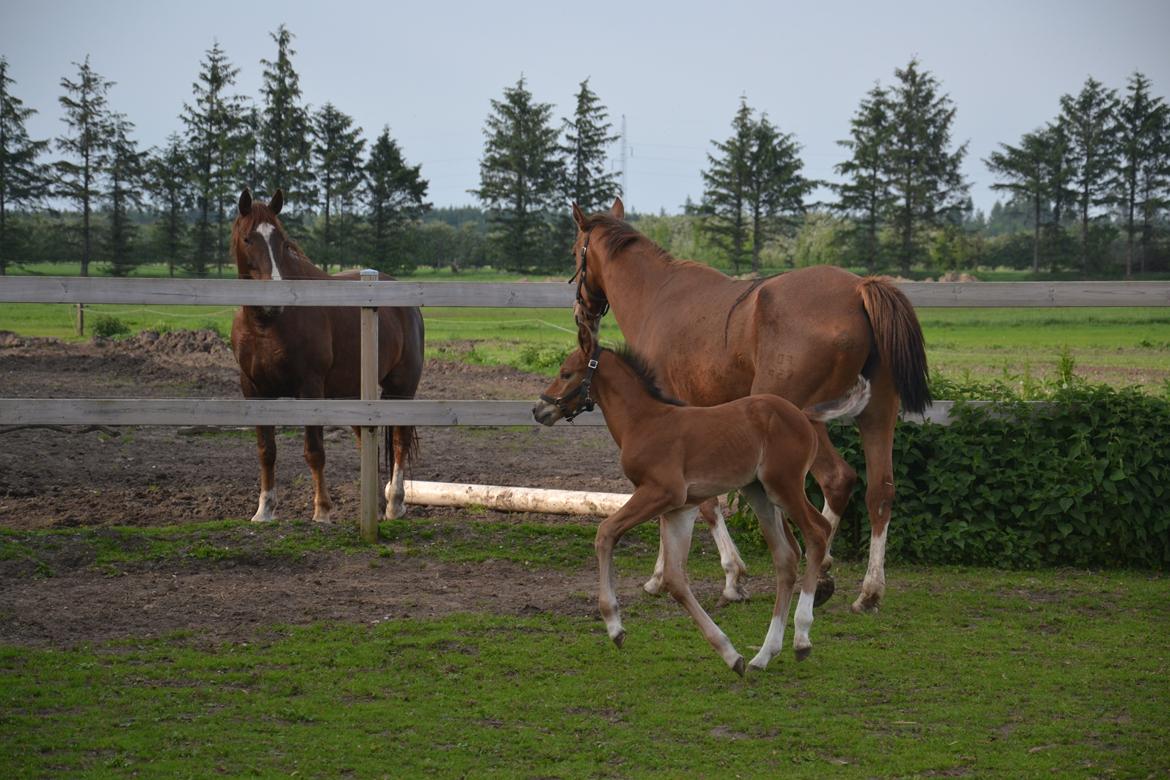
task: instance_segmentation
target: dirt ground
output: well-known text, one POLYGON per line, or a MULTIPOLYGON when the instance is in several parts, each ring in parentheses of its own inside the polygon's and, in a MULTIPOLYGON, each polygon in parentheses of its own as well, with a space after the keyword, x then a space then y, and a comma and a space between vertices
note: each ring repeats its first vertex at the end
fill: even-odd
MULTIPOLYGON (((241 639, 264 625, 339 620, 370 623, 390 617, 433 615, 456 611, 592 613, 595 578, 587 550, 580 573, 564 576, 499 562, 482 565, 447 564, 414 558, 321 553, 292 564, 263 561, 229 568, 145 566, 112 579, 64 546, 51 562, 55 577, 30 578, 26 561, 0 559, 0 641, 60 645, 190 629, 212 638, 241 639)), ((162 427, 124 427, 116 435, 25 429, 0 434, 0 528, 15 529, 118 525, 157 526, 252 516, 257 503, 258 469, 252 430, 186 430, 162 427)), ((0 397, 183 397, 238 398, 237 370, 229 347, 212 332, 179 332, 114 341, 78 344, 0 333, 0 397)), ((630 490, 617 464, 617 450, 605 429, 559 425, 551 429, 420 428, 421 450, 412 479, 611 491, 630 490)), ((437 399, 534 399, 548 380, 511 369, 429 361, 418 397, 437 399)), ((298 429, 278 438, 277 477, 284 520, 311 517, 311 484, 298 429)), ((327 470, 336 519, 357 517, 358 452, 349 428, 327 432, 327 470)), ((457 517, 455 510, 410 507, 411 517, 457 517)), ((596 518, 526 517, 545 521, 595 523, 596 518)), ((636 590, 637 582, 622 582, 622 591, 636 590)))

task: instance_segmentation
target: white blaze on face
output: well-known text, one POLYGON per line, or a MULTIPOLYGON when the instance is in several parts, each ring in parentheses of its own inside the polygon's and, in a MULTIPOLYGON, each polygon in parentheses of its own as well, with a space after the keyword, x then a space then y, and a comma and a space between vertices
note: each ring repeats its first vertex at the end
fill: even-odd
POLYGON ((279 268, 276 262, 272 244, 272 236, 275 231, 275 226, 270 223, 262 223, 256 227, 256 231, 263 237, 270 256, 271 266, 271 278, 278 281, 282 279, 279 268))

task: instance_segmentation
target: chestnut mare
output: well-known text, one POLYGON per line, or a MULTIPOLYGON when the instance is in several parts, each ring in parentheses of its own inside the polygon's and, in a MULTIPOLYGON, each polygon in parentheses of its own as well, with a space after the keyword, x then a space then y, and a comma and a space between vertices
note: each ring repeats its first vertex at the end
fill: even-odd
MULTIPOLYGON (((240 384, 245 398, 360 398, 360 313, 356 307, 243 307, 236 313, 232 328, 232 346, 240 368, 240 384)), ((246 188, 239 198, 239 213, 233 225, 232 242, 239 278, 260 280, 359 279, 356 271, 331 276, 313 264, 289 238, 277 216, 283 204, 283 193, 278 189, 268 205, 254 200, 246 188)), ((421 377, 423 361, 423 322, 417 307, 387 308, 378 308, 378 375, 383 399, 413 399, 421 377)), ((385 488, 387 518, 399 517, 403 512, 405 468, 418 446, 413 427, 398 426, 386 431, 387 460, 393 450, 393 473, 385 488)), ((260 495, 254 522, 274 520, 277 503, 274 466, 276 456, 274 426, 256 427, 260 472, 260 495)), ((325 456, 322 426, 305 426, 304 456, 312 474, 314 489, 314 521, 329 521, 332 505, 324 475, 325 456)))
MULTIPOLYGON (((893 283, 878 277, 862 278, 836 267, 818 266, 750 282, 734 280, 705 265, 673 258, 626 223, 620 198, 609 212, 586 217, 574 203, 573 214, 578 230, 575 247, 577 291, 576 318, 597 334, 601 316, 610 308, 628 344, 646 358, 668 393, 697 406, 710 406, 752 394, 773 393, 802 408, 844 395, 860 374, 871 380, 872 392, 868 407, 857 417, 866 464, 867 480, 866 503, 871 525, 868 568, 853 611, 876 611, 885 589, 884 558, 886 535, 893 498, 892 443, 899 406, 917 413, 930 403, 924 341, 912 304, 893 283)), ((819 445, 811 471, 826 497, 823 513, 835 531, 858 476, 832 446, 823 423, 815 423, 819 445)), ((715 534, 727 578, 723 596, 736 599, 742 562, 714 505, 715 534)), ((818 604, 832 595, 832 580, 826 576, 818 589, 818 604)), ((659 568, 645 587, 652 593, 660 588, 659 568)))
POLYGON ((708 641, 736 673, 744 675, 744 661, 730 641, 699 604, 689 586, 685 570, 694 521, 700 503, 740 488, 754 506, 776 570, 776 601, 765 641, 750 666, 762 670, 781 650, 801 550, 780 509, 801 528, 807 550, 807 565, 795 614, 794 651, 800 661, 812 651, 809 636, 815 591, 832 528, 805 496, 805 479, 817 452, 817 436, 812 423, 850 414, 866 406, 870 383, 860 377, 846 398, 803 411, 776 395, 753 395, 710 407, 691 407, 661 394, 644 362, 630 351, 613 352, 595 345, 588 327, 580 327, 581 350, 570 354, 532 412, 538 422, 548 425, 598 405, 604 410, 606 424, 620 449, 622 470, 636 487, 628 502, 598 525, 595 543, 600 579, 599 606, 610 637, 620 648, 625 636, 618 609, 612 556, 616 542, 631 528, 662 514, 663 586, 691 615, 708 641))

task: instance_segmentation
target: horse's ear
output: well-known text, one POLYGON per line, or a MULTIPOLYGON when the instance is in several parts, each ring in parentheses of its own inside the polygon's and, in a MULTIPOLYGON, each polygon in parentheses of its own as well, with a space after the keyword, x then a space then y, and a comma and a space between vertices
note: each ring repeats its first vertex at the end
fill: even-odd
POLYGON ((578 228, 583 231, 585 230, 585 216, 578 204, 575 201, 572 205, 572 216, 578 228))
POLYGON ((624 205, 620 196, 615 198, 615 202, 611 208, 611 213, 615 218, 620 220, 624 219, 624 205))
POLYGON ((274 215, 278 215, 280 212, 283 205, 283 191, 278 188, 272 198, 269 204, 269 208, 274 215))
POLYGON ((578 341, 580 348, 585 355, 592 355, 595 345, 594 335, 587 323, 581 323, 578 327, 578 341))
POLYGON ((252 195, 249 189, 245 187, 240 196, 239 201, 239 212, 241 216, 247 216, 250 212, 252 204, 252 195))

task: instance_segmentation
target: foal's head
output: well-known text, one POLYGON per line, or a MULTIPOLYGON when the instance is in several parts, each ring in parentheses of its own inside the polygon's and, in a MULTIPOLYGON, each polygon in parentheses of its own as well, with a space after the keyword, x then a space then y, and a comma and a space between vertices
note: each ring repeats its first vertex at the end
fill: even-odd
POLYGON ((253 199, 251 192, 246 188, 239 198, 239 212, 233 224, 232 243, 239 277, 260 280, 279 280, 286 278, 279 267, 290 240, 277 217, 283 205, 283 193, 279 188, 268 204, 253 199))

